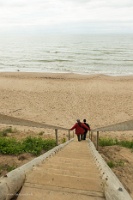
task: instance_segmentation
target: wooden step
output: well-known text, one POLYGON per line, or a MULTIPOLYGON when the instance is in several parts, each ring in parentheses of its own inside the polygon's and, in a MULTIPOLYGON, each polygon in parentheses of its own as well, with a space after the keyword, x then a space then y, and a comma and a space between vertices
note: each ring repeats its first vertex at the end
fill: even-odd
POLYGON ((34 167, 32 171, 26 175, 26 180, 22 189, 19 196, 18 196, 17 200, 44 200, 42 199, 49 200, 89 200, 104 200, 103 184, 98 167, 97 167, 93 156, 92 155, 87 141, 79 142, 75 141, 72 142, 54 155, 45 160, 40 166, 34 167))
POLYGON ((17 199, 18 200, 45 200, 66 200, 105 200, 105 199, 102 193, 100 192, 93 191, 79 190, 54 186, 39 185, 26 183, 24 187, 22 188, 21 193, 17 199))

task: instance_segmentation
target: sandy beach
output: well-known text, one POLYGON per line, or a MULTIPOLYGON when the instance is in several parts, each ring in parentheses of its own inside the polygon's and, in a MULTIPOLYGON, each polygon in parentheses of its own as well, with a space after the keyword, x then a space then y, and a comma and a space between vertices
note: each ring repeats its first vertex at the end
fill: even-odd
MULTIPOLYGON (((119 77, 113 77, 102 75, 87 75, 65 74, 31 73, 26 73, 19 72, 15 73, 0 73, 0 113, 3 114, 32 121, 45 123, 70 129, 78 117, 81 121, 86 118, 92 129, 117 123, 133 119, 133 76, 119 77)), ((110 152, 110 155, 115 156, 116 159, 129 158, 126 167, 123 171, 128 168, 128 172, 121 177, 121 171, 117 169, 115 171, 124 183, 130 193, 133 197, 133 187, 131 174, 132 172, 133 158, 131 161, 131 150, 116 149, 112 150, 112 147, 101 152, 102 153, 110 152), (128 174, 128 180, 126 183, 125 181, 128 174)), ((128 140, 133 138, 133 131, 130 131, 130 133, 126 132, 114 134, 109 133, 109 137, 123 138, 128 140)))
POLYGON ((86 118, 90 124, 91 128, 95 128, 129 120, 133 118, 133 76, 123 77, 112 77, 101 75, 93 75, 89 76, 72 74, 52 74, 22 73, 0 73, 0 105, 1 109, 0 113, 16 117, 32 120, 38 122, 42 122, 53 125, 61 126, 65 128, 70 128, 75 122, 76 118, 82 119, 86 118))

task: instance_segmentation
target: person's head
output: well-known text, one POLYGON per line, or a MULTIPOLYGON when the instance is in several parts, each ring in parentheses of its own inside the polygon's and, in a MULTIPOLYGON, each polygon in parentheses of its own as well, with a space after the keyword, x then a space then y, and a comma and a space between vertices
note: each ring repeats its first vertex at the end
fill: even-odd
POLYGON ((86 120, 86 119, 84 119, 83 121, 85 124, 86 120))
POLYGON ((77 119, 77 123, 81 122, 80 121, 80 119, 77 119))

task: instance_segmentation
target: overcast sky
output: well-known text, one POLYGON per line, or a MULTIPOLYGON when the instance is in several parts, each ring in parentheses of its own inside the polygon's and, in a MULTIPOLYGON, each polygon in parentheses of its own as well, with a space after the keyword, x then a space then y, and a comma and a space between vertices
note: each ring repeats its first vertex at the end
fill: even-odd
POLYGON ((25 31, 45 32, 78 33, 111 33, 109 32, 118 33, 133 33, 133 0, 0 0, 0 32, 5 31, 25 31))

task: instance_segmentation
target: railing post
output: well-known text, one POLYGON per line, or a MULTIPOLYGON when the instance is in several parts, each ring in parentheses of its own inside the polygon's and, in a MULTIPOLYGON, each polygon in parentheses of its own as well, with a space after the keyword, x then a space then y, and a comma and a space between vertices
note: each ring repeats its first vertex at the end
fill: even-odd
POLYGON ((89 140, 90 138, 91 130, 90 132, 89 130, 89 140))
POLYGON ((55 134, 56 140, 56 144, 58 147, 58 129, 55 129, 55 134))
POLYGON ((92 140, 93 132, 91 130, 91 142, 92 140))
POLYGON ((98 152, 99 146, 99 131, 97 131, 97 139, 96 148, 98 152))
POLYGON ((68 140, 70 140, 70 130, 68 130, 68 140))

